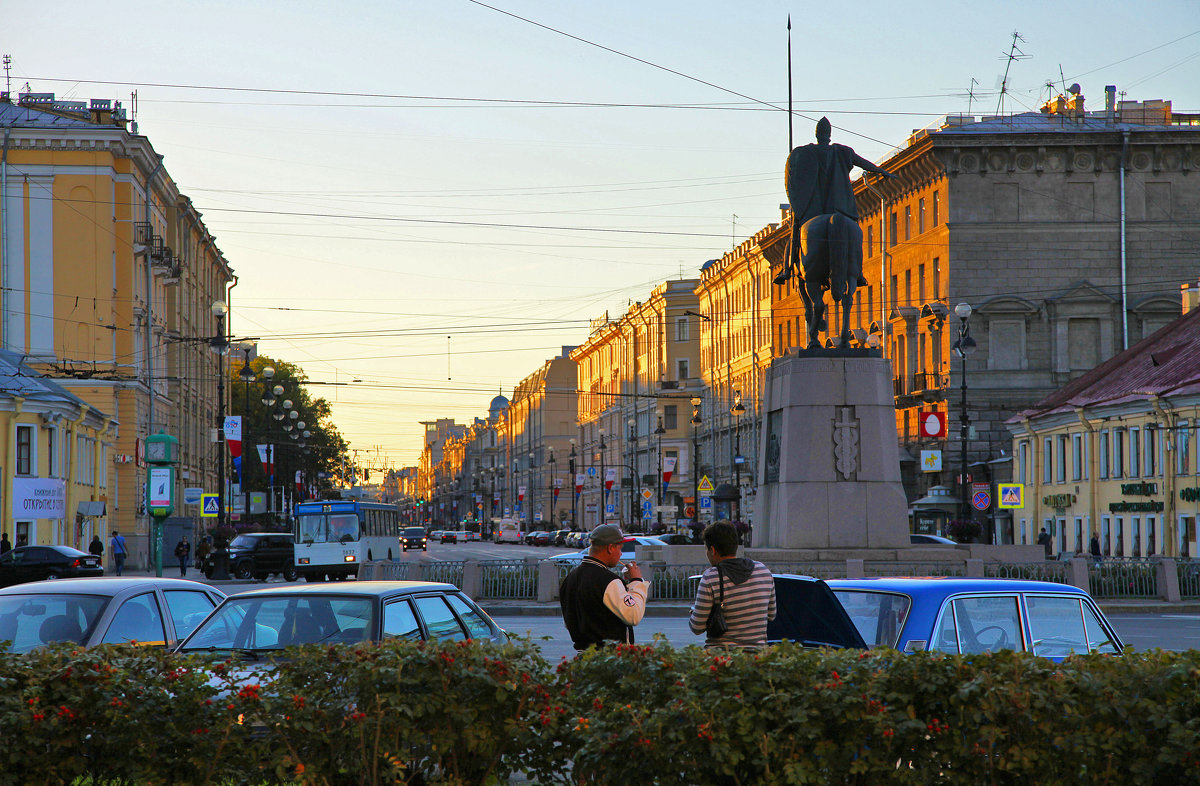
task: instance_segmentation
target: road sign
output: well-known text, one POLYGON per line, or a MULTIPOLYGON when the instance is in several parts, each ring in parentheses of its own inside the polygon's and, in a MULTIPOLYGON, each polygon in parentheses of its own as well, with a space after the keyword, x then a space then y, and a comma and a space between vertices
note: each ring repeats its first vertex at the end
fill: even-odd
POLYGON ((922 437, 929 438, 945 438, 947 435, 947 416, 945 412, 933 412, 922 412, 920 415, 920 432, 922 437))
POLYGON ((688 505, 685 509, 685 515, 690 518, 695 516, 696 511, 694 506, 688 505))
POLYGON ((976 491, 972 496, 972 506, 979 510, 983 511, 990 507, 991 501, 991 496, 990 491, 984 490, 976 491))
POLYGON ((641 493, 642 499, 649 501, 653 496, 653 492, 649 489, 644 489, 641 493))
POLYGON ((703 496, 700 500, 700 508, 703 510, 707 510, 712 508, 712 497, 708 496, 703 496))
POLYGON ((1024 508, 1023 495, 1024 489, 1023 484, 998 484, 998 507, 1002 509, 1024 508))
POLYGON ((712 492, 714 488, 712 482, 706 474, 702 478, 697 488, 699 492, 712 492))
POLYGON ((594 478, 597 474, 597 467, 587 467, 587 475, 594 478))
POLYGON ((920 450, 921 462, 921 468, 923 472, 938 472, 942 470, 942 451, 938 450, 920 450))
POLYGON ((616 511, 616 507, 614 503, 606 503, 605 510, 606 514, 614 514, 616 511))
POLYGON ((657 512, 665 513, 674 512, 678 509, 673 505, 664 505, 662 506, 655 506, 654 509, 657 512))
POLYGON ((220 503, 218 494, 202 494, 201 499, 202 508, 200 515, 203 517, 217 517, 219 514, 219 507, 220 503))
POLYGON ((201 503, 204 492, 203 488, 197 487, 185 487, 184 492, 184 500, 185 504, 197 504, 201 503))
POLYGON ((642 514, 644 517, 648 517, 652 514, 653 510, 653 506, 651 502, 647 501, 642 504, 642 514))

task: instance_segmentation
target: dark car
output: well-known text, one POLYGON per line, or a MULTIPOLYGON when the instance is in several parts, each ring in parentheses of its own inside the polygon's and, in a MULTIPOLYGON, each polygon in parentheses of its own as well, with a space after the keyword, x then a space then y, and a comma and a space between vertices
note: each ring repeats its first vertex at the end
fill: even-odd
MULTIPOLYGON (((239 535, 229 544, 228 569, 231 575, 243 580, 253 579, 266 580, 271 574, 280 574, 286 582, 296 581, 298 573, 295 565, 294 536, 290 533, 244 533, 239 535)), ((211 552, 200 567, 205 576, 211 578, 215 566, 216 552, 211 552)))
POLYGON ((112 577, 100 579, 68 579, 52 582, 32 582, 0 590, 0 641, 12 642, 6 648, 13 652, 27 652, 40 646, 57 642, 70 642, 84 646, 112 643, 134 643, 150 646, 171 646, 189 634, 226 596, 218 589, 199 582, 169 578, 137 577, 112 577))
POLYGON ((64 578, 97 577, 105 574, 99 557, 68 546, 58 545, 19 546, 0 556, 0 588, 26 582, 64 578))
POLYGON ((440 541, 442 543, 457 543, 457 532, 452 530, 446 530, 441 532, 440 541))
POLYGON ((565 547, 567 545, 566 540, 572 531, 568 529, 560 529, 551 533, 552 537, 552 545, 565 547))
POLYGON ((423 527, 407 527, 402 530, 401 535, 401 543, 404 551, 411 549, 419 549, 423 551, 427 551, 427 536, 423 527))
POLYGON ((535 546, 540 545, 548 545, 550 533, 538 530, 525 533, 524 540, 525 545, 535 546))
POLYGON ((469 639, 508 640, 503 630, 469 598, 451 584, 414 581, 363 581, 350 584, 278 587, 251 590, 228 597, 178 648, 177 652, 232 653, 247 659, 292 645, 315 643, 356 643, 391 638, 464 640, 469 639))

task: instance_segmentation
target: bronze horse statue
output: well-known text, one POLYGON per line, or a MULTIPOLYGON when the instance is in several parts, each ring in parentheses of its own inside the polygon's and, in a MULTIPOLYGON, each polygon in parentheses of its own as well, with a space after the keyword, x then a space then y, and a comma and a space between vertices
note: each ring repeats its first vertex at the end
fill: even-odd
POLYGON ((840 347, 848 347, 851 339, 849 324, 856 288, 867 284, 862 274, 862 235, 849 174, 854 166, 889 177, 895 176, 858 156, 850 147, 829 144, 831 124, 823 117, 816 127, 817 143, 794 148, 789 155, 785 172, 785 187, 793 215, 787 261, 783 270, 773 281, 782 285, 793 273, 804 304, 810 349, 821 347, 819 333, 826 328, 824 292, 829 291, 833 301, 842 305, 840 347))

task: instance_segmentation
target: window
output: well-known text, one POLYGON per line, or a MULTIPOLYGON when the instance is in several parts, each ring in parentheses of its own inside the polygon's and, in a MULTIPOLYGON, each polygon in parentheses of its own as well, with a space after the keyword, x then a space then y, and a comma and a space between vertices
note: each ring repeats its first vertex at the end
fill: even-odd
POLYGON ((1159 451, 1161 442, 1158 428, 1148 428, 1144 429, 1145 453, 1145 477, 1152 477, 1156 475, 1156 469, 1158 468, 1160 461, 1159 451))
POLYGON ((933 273, 932 292, 932 299, 936 301, 941 299, 941 276, 940 259, 935 257, 932 262, 933 273))
POLYGON ((1029 473, 1029 440, 1022 440, 1018 446, 1018 482, 1024 484, 1028 484, 1031 479, 1029 473))
POLYGON ((912 209, 910 205, 904 207, 904 240, 907 241, 911 240, 912 218, 912 209))
POLYGON ((905 300, 904 305, 911 307, 913 305, 912 296, 912 270, 905 270, 904 275, 904 290, 905 300))
POLYGON ((1109 516, 1103 516, 1101 519, 1101 530, 1100 534, 1102 555, 1106 556, 1110 556, 1111 552, 1111 521, 1109 516))
POLYGON ((1098 460, 1098 471, 1100 480, 1108 478, 1109 458, 1109 430, 1101 430, 1099 437, 1098 460))
POLYGON ((1053 465, 1053 444, 1051 438, 1048 437, 1043 439, 1043 483, 1051 483, 1053 479, 1052 471, 1053 465))
POLYGON ((687 317, 681 317, 676 320, 676 333, 675 340, 678 342, 685 342, 689 341, 689 321, 687 317))
POLYGON ((679 359, 677 362, 677 380, 681 381, 690 378, 689 367, 689 361, 686 359, 679 359))
POLYGON ((383 638, 405 638, 411 640, 421 640, 422 636, 418 623, 410 605, 407 601, 399 601, 385 605, 383 619, 383 638))
POLYGON ((1111 465, 1113 478, 1120 478, 1124 476, 1125 449, 1125 429, 1118 428, 1113 430, 1112 460, 1111 465))
POLYGON ((1071 434, 1072 450, 1072 479, 1076 481, 1082 480, 1086 474, 1084 470, 1084 460, 1085 454, 1082 433, 1071 434))
POLYGON ((898 300, 898 275, 894 274, 890 276, 890 298, 893 308, 899 305, 898 300))
POLYGON ((1153 516, 1146 516, 1146 557, 1154 556, 1156 552, 1156 518, 1153 516))
POLYGON ((430 638, 436 640, 449 640, 454 641, 466 639, 466 635, 453 613, 442 597, 438 596, 428 596, 415 598, 418 610, 426 626, 430 638))
POLYGON ((470 638, 489 638, 492 634, 492 629, 476 610, 461 597, 457 595, 448 595, 447 600, 467 629, 470 638))
POLYGON ((890 228, 889 226, 890 241, 889 245, 894 247, 897 243, 898 229, 898 216, 897 212, 893 211, 890 214, 890 228))
POLYGON ((1138 517, 1131 517, 1131 537, 1132 541, 1131 548, 1131 556, 1136 558, 1141 556, 1141 519, 1138 517))
POLYGON ((125 601, 114 616, 101 643, 126 643, 134 641, 144 644, 167 644, 161 613, 152 593, 144 593, 125 601))
POLYGON ((1055 478, 1056 482, 1062 483, 1066 481, 1066 464, 1067 442, 1067 435, 1058 435, 1056 439, 1056 444, 1055 459, 1056 469, 1055 478))
POLYGON ((920 198, 918 201, 918 234, 925 232, 926 226, 926 213, 925 198, 920 198))
POLYGON ((867 245, 866 256, 869 257, 873 255, 874 239, 874 230, 873 225, 868 225, 866 240, 867 245))
POLYGON ((1176 451, 1177 474, 1182 475, 1190 474, 1190 425, 1188 420, 1181 420, 1177 424, 1175 453, 1176 451))
POLYGON ((1140 451, 1139 430, 1136 426, 1128 429, 1129 441, 1129 477, 1134 478, 1140 476, 1140 451))
POLYGON ((1012 596, 988 596, 959 598, 944 606, 931 649, 953 653, 978 653, 1002 650, 1024 650, 1024 645, 1018 608, 1017 598, 1012 596))
POLYGON ((1074 653, 1086 653, 1097 649, 1103 652, 1115 653, 1115 648, 1090 607, 1077 597, 1060 597, 1026 596, 1026 605, 1034 654, 1046 657, 1064 657, 1074 653))
POLYGON ((918 304, 923 305, 926 301, 925 274, 925 264, 921 263, 918 267, 918 304))
POLYGON ((1114 537, 1115 551, 1115 556, 1119 557, 1123 557, 1125 552, 1124 545, 1124 521, 1122 517, 1116 517, 1114 521, 1115 525, 1114 537))
POLYGON ((56 442, 59 431, 55 428, 48 428, 47 433, 47 477, 59 477, 57 462, 56 442))
POLYGON ((940 192, 935 191, 932 196, 932 211, 931 220, 932 226, 936 226, 939 224, 940 214, 940 192))
POLYGON ((165 590, 164 594, 170 615, 173 622, 177 639, 184 639, 210 613, 215 606, 210 597, 205 592, 186 590, 165 590))
POLYGON ((34 427, 18 425, 16 431, 16 474, 26 476, 34 474, 33 457, 33 441, 34 427))
POLYGON ((663 409, 663 421, 664 429, 669 430, 673 430, 677 428, 678 418, 678 405, 666 405, 663 409))

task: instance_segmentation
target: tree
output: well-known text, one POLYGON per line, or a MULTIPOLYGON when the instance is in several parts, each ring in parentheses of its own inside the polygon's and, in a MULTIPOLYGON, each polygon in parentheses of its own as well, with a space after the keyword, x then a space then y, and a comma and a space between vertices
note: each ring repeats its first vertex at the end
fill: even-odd
POLYGON ((311 396, 305 384, 308 378, 298 366, 266 356, 256 357, 248 363, 254 379, 248 382, 241 377, 246 362, 239 360, 236 348, 230 354, 229 372, 231 397, 230 414, 243 416, 243 482, 249 491, 267 491, 271 483, 259 458, 257 445, 273 445, 275 461, 274 487, 286 486, 294 490, 293 482, 297 471, 302 472, 307 484, 315 486, 317 498, 329 498, 345 464, 348 445, 331 421, 331 408, 327 399, 311 396), (264 402, 278 386, 284 390, 270 406, 264 402), (263 369, 274 368, 274 375, 269 380, 263 376, 263 369), (285 402, 291 402, 290 410, 284 407, 285 402))

